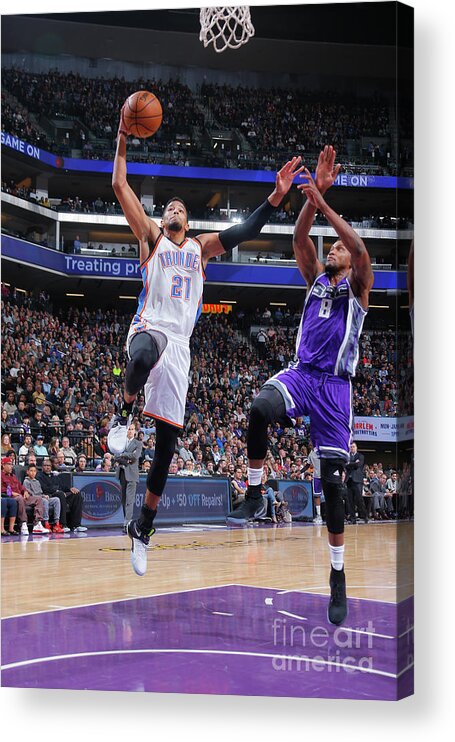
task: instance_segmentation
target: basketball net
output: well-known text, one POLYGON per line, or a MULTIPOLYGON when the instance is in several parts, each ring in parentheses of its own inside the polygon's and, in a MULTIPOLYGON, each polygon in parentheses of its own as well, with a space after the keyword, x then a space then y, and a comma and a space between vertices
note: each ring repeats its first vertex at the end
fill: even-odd
POLYGON ((250 10, 249 6, 237 6, 235 7, 219 7, 201 8, 200 13, 200 20, 201 26, 200 39, 206 48, 211 43, 213 43, 214 49, 218 54, 228 48, 235 49, 246 43, 254 35, 255 31, 251 21, 250 10))

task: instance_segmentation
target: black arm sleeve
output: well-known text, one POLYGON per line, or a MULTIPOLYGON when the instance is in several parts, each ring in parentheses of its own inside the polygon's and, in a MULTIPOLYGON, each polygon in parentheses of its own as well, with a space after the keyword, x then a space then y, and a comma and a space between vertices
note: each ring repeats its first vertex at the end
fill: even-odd
POLYGON ((267 200, 262 204, 242 223, 231 227, 219 233, 219 239, 226 251, 231 250, 241 242, 247 241, 256 237, 260 232, 262 228, 267 222, 271 214, 275 211, 275 207, 271 205, 269 201, 267 200))

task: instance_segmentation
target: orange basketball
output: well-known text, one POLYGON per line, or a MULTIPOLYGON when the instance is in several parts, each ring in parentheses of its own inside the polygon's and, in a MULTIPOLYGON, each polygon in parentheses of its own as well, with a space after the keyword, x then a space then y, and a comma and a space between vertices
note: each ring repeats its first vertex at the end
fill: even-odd
POLYGON ((154 94, 147 91, 138 91, 129 96, 126 102, 124 110, 124 120, 126 128, 130 134, 140 138, 147 138, 153 135, 159 128, 162 122, 162 108, 160 103, 154 94))

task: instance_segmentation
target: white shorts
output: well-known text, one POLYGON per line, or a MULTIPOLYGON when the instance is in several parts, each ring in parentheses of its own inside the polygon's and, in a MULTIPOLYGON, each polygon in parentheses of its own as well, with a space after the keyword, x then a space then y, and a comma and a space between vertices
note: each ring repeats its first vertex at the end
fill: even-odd
MULTIPOLYGON (((183 427, 187 393, 188 389, 190 364, 191 360, 189 345, 189 341, 185 338, 177 336, 159 328, 153 328, 167 336, 167 345, 156 365, 152 369, 144 387, 145 403, 143 414, 166 422, 179 428, 183 427)), ((130 327, 127 339, 127 352, 129 358, 129 347, 132 337, 138 332, 135 326, 130 327)))

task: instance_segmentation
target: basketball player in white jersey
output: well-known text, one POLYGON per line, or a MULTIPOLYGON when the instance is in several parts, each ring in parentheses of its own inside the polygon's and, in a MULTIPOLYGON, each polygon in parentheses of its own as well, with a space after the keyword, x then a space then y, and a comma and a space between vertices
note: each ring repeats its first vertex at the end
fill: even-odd
POLYGON ((145 398, 144 414, 156 420, 156 438, 155 455, 147 477, 147 489, 140 517, 128 523, 127 532, 132 542, 131 562, 136 573, 142 576, 146 570, 146 548, 154 531, 153 523, 168 474, 169 466, 176 447, 177 436, 183 425, 190 364, 189 340, 201 310, 205 266, 210 258, 226 253, 241 242, 255 238, 290 188, 294 179, 302 170, 299 157, 294 157, 277 173, 275 188, 266 201, 243 222, 220 233, 206 233, 193 238, 186 236, 189 229, 187 208, 179 197, 172 198, 165 207, 160 228, 145 214, 140 202, 127 181, 126 150, 127 131, 122 112, 118 133, 112 185, 125 216, 139 243, 143 288, 127 339, 128 364, 126 370, 123 407, 114 419, 108 438, 109 447, 114 454, 122 453, 125 446, 127 427, 137 393, 144 386, 145 398))

